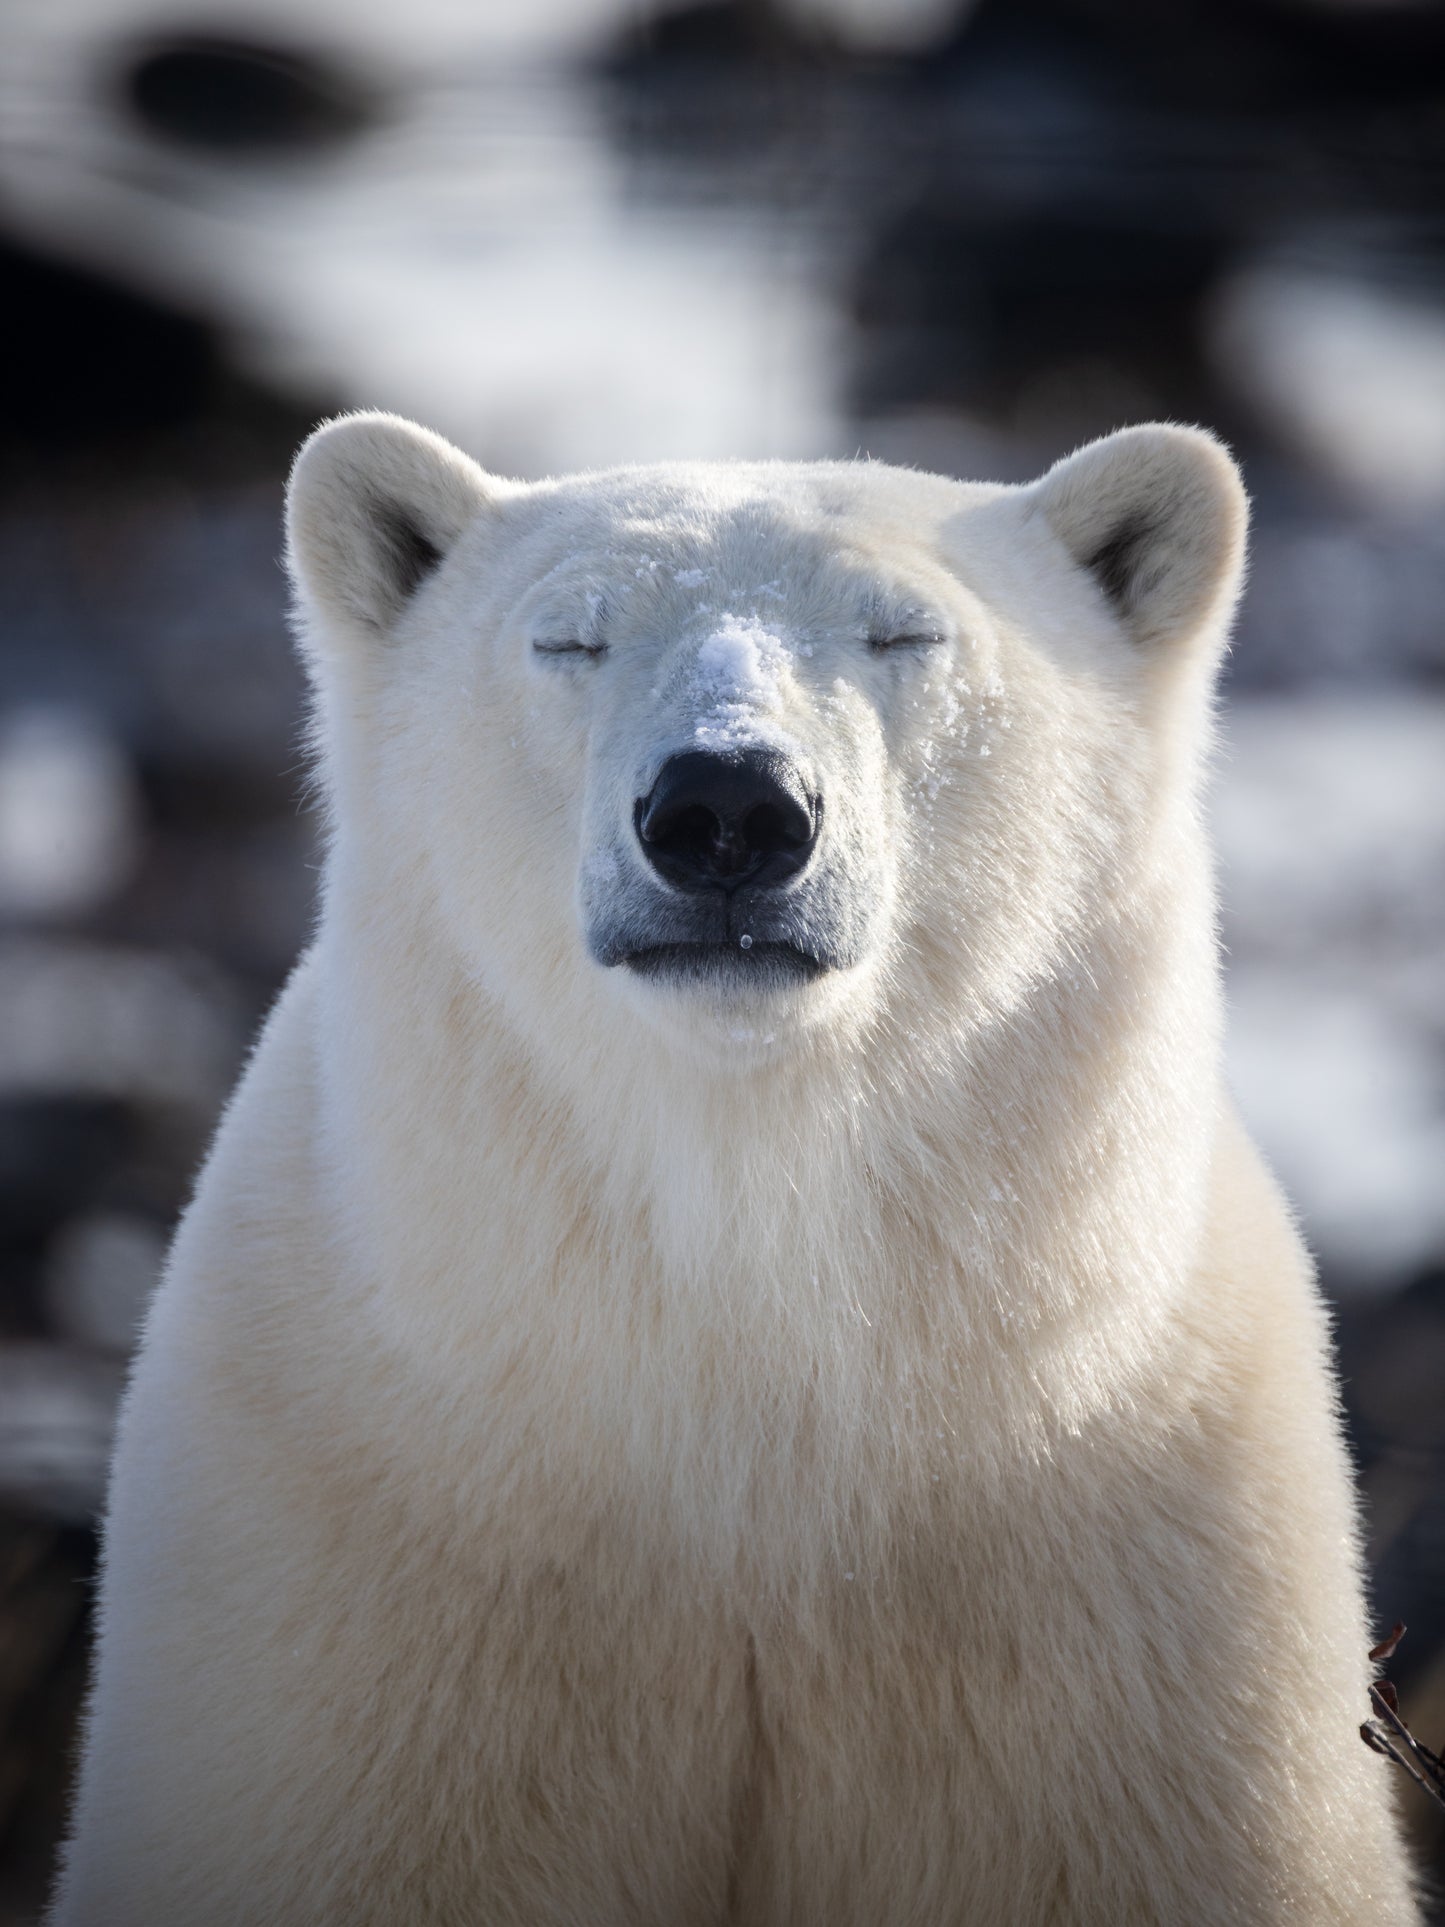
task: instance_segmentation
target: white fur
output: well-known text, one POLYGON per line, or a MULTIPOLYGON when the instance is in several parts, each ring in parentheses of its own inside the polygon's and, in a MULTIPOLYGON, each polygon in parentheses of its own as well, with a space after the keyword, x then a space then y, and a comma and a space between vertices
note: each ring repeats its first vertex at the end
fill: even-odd
POLYGON ((1211 868, 1196 806, 1213 672, 1240 578, 1244 500, 1228 456, 1198 432, 1140 428, 1093 445, 1028 489, 963 484, 869 465, 670 467, 507 485, 403 422, 342 419, 307 444, 292 484, 290 540, 334 829, 319 933, 268 1024, 179 1235, 126 1409, 108 1525, 99 1668, 56 1927, 457 1923, 918 1927, 1058 1922, 1406 1923, 1417 1918, 1382 1763, 1360 1743, 1368 1670, 1356 1529, 1320 1307, 1297 1233, 1222 1092, 1211 868), (650 900, 631 815, 668 752, 715 739, 783 747, 825 799, 825 831, 799 928, 829 930, 848 961, 812 983, 754 990, 742 976, 671 989, 593 960, 588 935, 650 900))

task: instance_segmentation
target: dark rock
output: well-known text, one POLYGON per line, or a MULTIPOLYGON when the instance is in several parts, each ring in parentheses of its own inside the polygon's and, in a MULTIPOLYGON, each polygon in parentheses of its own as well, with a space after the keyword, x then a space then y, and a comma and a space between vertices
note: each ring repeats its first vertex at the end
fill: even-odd
POLYGON ((159 39, 131 50, 122 62, 120 86, 130 109, 150 133, 181 144, 232 152, 306 148, 349 138, 374 120, 377 97, 353 72, 319 54, 198 32, 159 39))

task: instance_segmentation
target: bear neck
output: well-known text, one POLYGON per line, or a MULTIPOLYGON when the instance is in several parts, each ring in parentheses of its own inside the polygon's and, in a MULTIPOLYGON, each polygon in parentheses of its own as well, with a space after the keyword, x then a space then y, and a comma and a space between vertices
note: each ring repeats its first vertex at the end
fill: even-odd
POLYGON ((316 957, 325 980, 320 1092, 332 1219, 372 1308, 422 1370, 438 1375, 513 1356, 522 1340, 556 1364, 573 1355, 588 1397, 626 1408, 642 1373, 696 1400, 735 1355, 756 1359, 751 1401, 832 1375, 831 1411, 930 1410, 962 1376, 987 1390, 976 1411, 992 1430, 1078 1425, 1152 1369, 1204 1240, 1211 1143, 1219 1112, 1217 968, 1207 901, 1186 904, 1163 878, 1157 894, 1090 933, 1089 969, 1038 984, 1003 1021, 933 1035, 920 1063, 915 1032, 884 1017, 861 1046, 710 1078, 638 1027, 579 1056, 539 1048, 462 966, 421 907, 333 890, 316 957))

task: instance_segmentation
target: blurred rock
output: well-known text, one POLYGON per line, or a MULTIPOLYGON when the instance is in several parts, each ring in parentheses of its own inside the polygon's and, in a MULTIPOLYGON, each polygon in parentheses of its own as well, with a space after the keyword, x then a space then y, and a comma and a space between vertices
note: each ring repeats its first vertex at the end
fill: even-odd
POLYGON ((332 144, 357 132, 374 118, 378 105, 376 95, 345 62, 319 53, 203 32, 158 37, 128 51, 121 65, 120 86, 142 125, 163 138, 228 153, 299 149, 332 144))
POLYGON ((19 1313, 32 1314, 35 1307, 21 1303, 20 1278, 32 1279, 39 1253, 56 1231, 77 1209, 88 1208, 134 1151, 139 1132, 137 1119, 129 1105, 114 1098, 67 1094, 0 1094, 0 1254, 11 1256, 15 1267, 0 1305, 0 1331, 19 1313))
POLYGON ((92 1558, 86 1532, 0 1515, 0 1922, 5 1927, 31 1927, 44 1907, 53 1875, 53 1844, 64 1826, 68 1777, 79 1705, 85 1682, 92 1558))
MULTIPOLYGON (((961 153, 946 181, 932 180, 916 200, 879 226, 857 272, 852 308, 860 329, 852 387, 853 406, 865 414, 915 407, 951 407, 1006 421, 1028 434, 1045 424, 1063 452, 1070 443, 1104 433, 1132 416, 1219 420, 1214 379, 1200 352, 1193 320, 1223 256, 1224 240, 1198 205, 1165 210, 1125 182, 1064 198, 1057 191, 1021 196, 1025 204, 1011 209, 1006 184, 991 181, 976 157, 961 153)), ((1088 146, 1099 111, 1079 106, 1076 139, 1088 146)))
POLYGON ((130 764, 119 744, 94 716, 77 709, 32 705, 0 714, 0 918, 46 920, 77 915, 98 906, 121 890, 134 866, 138 849, 138 800, 130 764))
POLYGON ((89 1524, 97 1516, 103 1499, 123 1371, 117 1363, 88 1357, 53 1344, 0 1345, 0 1507, 65 1524, 89 1524))
POLYGON ((1391 1291, 1420 1264, 1445 1253, 1445 1070, 1438 1044, 1381 1001, 1368 980, 1336 985, 1299 967, 1276 971, 1240 964, 1231 971, 1228 1048, 1232 1083, 1241 1108, 1304 1223, 1308 1239, 1337 1289, 1391 1291))
POLYGON ((917 57, 941 46, 957 32, 972 11, 976 0, 771 0, 774 11, 795 30, 828 46, 866 57, 917 57))
POLYGON ((1353 1433, 1364 1476, 1368 1546, 1378 1624, 1383 1627, 1403 1619, 1410 1632, 1390 1666, 1390 1676, 1413 1696, 1408 1711, 1422 1739, 1438 1749, 1445 1741, 1445 1397, 1445 1268, 1429 1269, 1395 1297, 1369 1306, 1350 1300, 1341 1308, 1340 1345, 1353 1433))
POLYGON ((1363 690, 1387 679, 1438 678, 1445 673, 1445 555, 1434 518, 1348 514, 1318 499, 1275 505, 1271 475, 1260 465, 1250 470, 1256 498, 1248 591, 1236 629, 1236 642, 1226 673, 1232 688, 1286 690, 1306 684, 1349 683, 1363 690))
POLYGON ((1262 264, 1232 274, 1212 297, 1208 333, 1214 363, 1220 374, 1294 450, 1301 461, 1323 472, 1367 506, 1426 516, 1445 505, 1445 286, 1432 291, 1416 272, 1407 291, 1380 283, 1378 262, 1369 271, 1313 262, 1307 236, 1300 242, 1305 261, 1262 264))
POLYGON ((81 944, 17 938, 0 943, 0 1097, 46 1097, 63 1094, 122 1098, 138 1104, 176 1105, 206 1120, 212 1119, 236 1075, 249 1037, 251 1014, 211 967, 169 957, 81 944))
POLYGON ((0 439, 29 448, 42 443, 52 460, 56 451, 155 430, 199 410, 220 386, 216 332, 158 297, 118 283, 108 275, 57 258, 51 253, 0 233, 0 300, 6 313, 8 352, 0 361, 0 439))
POLYGON ((281 493, 279 477, 264 486, 193 489, 178 479, 145 481, 113 494, 30 490, 24 504, 0 519, 0 624, 7 643, 0 657, 0 704, 84 716, 122 748, 136 774, 153 831, 167 829, 167 811, 178 794, 189 808, 209 794, 203 815, 215 821, 219 797, 227 818, 294 816, 302 785, 303 680, 286 629, 286 583, 279 562, 281 493))
POLYGON ((1354 1290, 1394 1288, 1445 1253, 1445 1019, 1439 1000, 1445 973, 1445 699, 1422 694, 1322 695, 1236 701, 1229 711, 1214 800, 1230 1002, 1229 1065, 1241 1106, 1304 1219, 1307 1234, 1336 1286, 1354 1290))
POLYGON ((46 1269, 45 1302, 50 1324, 60 1338, 94 1351, 125 1359, 133 1351, 149 1301, 161 1274, 168 1242, 164 1230, 151 1221, 117 1213, 101 1213, 74 1220, 63 1228, 50 1247, 46 1269))
POLYGON ((1392 955, 1445 950, 1445 697, 1433 691, 1306 692, 1233 701, 1226 713, 1215 784, 1214 821, 1222 852, 1227 939, 1235 956, 1271 954, 1311 967, 1344 956, 1350 969, 1388 970, 1392 955))

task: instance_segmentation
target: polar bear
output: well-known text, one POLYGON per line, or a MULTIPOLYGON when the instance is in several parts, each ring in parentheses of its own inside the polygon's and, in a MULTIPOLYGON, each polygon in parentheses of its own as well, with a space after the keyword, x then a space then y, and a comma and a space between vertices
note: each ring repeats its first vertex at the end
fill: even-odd
POLYGON ((872 464, 663 466, 519 485, 394 417, 359 414, 322 428, 295 467, 288 536, 332 830, 319 925, 229 1109, 153 1310, 123 1419, 107 1527, 98 1666, 55 1927, 693 1927, 1026 1927, 1030 1923, 1405 1923, 1418 1917, 1381 1763, 1358 1740, 1369 1674, 1357 1531, 1321 1308, 1297 1232, 1223 1092, 1211 865, 1199 813, 1214 671, 1239 584, 1246 505, 1234 465, 1206 433, 1155 425, 1093 443, 1028 487, 969 484, 872 464))

